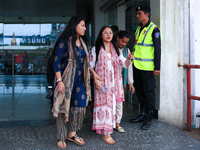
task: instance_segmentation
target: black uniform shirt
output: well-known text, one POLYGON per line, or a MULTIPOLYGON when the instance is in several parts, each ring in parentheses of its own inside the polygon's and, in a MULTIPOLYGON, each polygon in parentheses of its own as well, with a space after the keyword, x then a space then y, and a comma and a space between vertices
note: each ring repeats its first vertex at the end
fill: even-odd
MULTIPOLYGON (((152 38, 154 46, 154 63, 155 67, 154 70, 160 70, 161 53, 161 44, 160 35, 160 31, 158 27, 155 27, 152 34, 152 38)), ((143 27, 141 25, 140 32, 141 34, 141 32, 145 26, 146 27, 148 27, 150 23, 150 19, 144 27, 143 27)))

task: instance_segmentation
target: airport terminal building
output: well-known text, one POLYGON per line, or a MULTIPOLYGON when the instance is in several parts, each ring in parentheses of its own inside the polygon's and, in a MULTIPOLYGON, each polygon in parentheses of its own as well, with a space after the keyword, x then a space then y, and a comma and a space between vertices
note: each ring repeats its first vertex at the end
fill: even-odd
MULTIPOLYGON (((42 101, 47 101, 45 97, 37 97, 37 104, 34 97, 41 93, 45 95, 49 93, 48 84, 46 78, 46 68, 48 59, 54 46, 56 40, 68 24, 69 19, 74 15, 80 15, 84 17, 86 22, 86 33, 89 38, 90 43, 90 47, 94 46, 95 40, 101 27, 105 25, 118 25, 120 30, 126 30, 132 35, 127 46, 132 49, 134 44, 133 40, 134 32, 139 24, 137 20, 135 10, 138 5, 145 4, 151 6, 151 11, 150 20, 159 26, 161 33, 161 73, 156 79, 156 111, 155 115, 158 119, 162 119, 175 126, 181 129, 187 129, 187 70, 181 65, 190 64, 200 65, 200 32, 198 28, 200 17, 200 13, 198 9, 200 1, 196 0, 108 0, 33 0, 35 1, 19 0, 15 1, 9 0, 0 0, 0 94, 0 121, 9 121, 33 119, 47 119, 52 118, 52 114, 48 109, 44 109, 45 105, 42 101), (35 116, 32 112, 36 110, 40 115, 35 116), (25 52, 28 56, 24 60, 25 52), (26 110, 26 114, 20 110, 26 110)), ((191 95, 200 96, 200 69, 191 69, 191 95)), ((200 102, 196 100, 192 100, 191 105, 191 113, 192 119, 191 128, 200 128, 200 119, 196 116, 200 110, 200 102)), ((138 109, 139 106, 135 94, 127 96, 130 105, 133 105, 133 109, 138 109)))

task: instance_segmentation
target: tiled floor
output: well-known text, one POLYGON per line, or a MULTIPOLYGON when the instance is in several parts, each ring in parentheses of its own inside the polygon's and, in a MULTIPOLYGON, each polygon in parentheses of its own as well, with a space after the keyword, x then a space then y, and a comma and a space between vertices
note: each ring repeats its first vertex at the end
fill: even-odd
MULTIPOLYGON (((141 123, 132 124, 128 122, 131 117, 124 116, 120 125, 125 129, 125 133, 120 133, 114 130, 112 134, 111 134, 116 143, 112 145, 106 144, 103 140, 103 135, 98 134, 92 130, 92 122, 91 118, 86 117, 84 120, 83 126, 81 130, 77 132, 77 135, 83 138, 86 144, 83 146, 79 146, 72 142, 66 140, 67 145, 66 149, 75 150, 174 150, 172 149, 181 150, 199 150, 200 143, 180 130, 164 121, 160 120, 153 120, 151 128, 148 130, 140 130, 141 123)), ((39 121, 23 121, 28 123, 24 126, 20 126, 20 122, 18 126, 0 127, 0 149, 7 150, 44 150, 55 150, 59 149, 56 144, 56 123, 54 119, 42 123, 39 121)), ((17 123, 12 122, 13 125, 17 123)))
MULTIPOLYGON (((15 85, 13 90, 13 88, 10 81, 12 79, 10 76, 3 79, 7 82, 0 81, 0 85, 1 84, 5 86, 0 86, 0 121, 14 121, 35 120, 44 120, 53 119, 52 113, 50 107, 48 99, 46 99, 46 95, 48 95, 50 91, 50 90, 46 88, 45 83, 45 77, 37 76, 24 77, 18 76, 15 77, 15 85), (14 95, 13 93, 14 90, 14 95)), ((127 116, 137 115, 139 113, 138 108, 131 104, 125 101, 124 106, 124 115, 127 116)))
MULTIPOLYGON (((0 86, 0 129, 3 134, 3 136, 0 141, 1 145, 3 144, 2 141, 11 142, 13 138, 17 140, 19 138, 12 135, 8 136, 10 134, 14 134, 19 131, 19 137, 23 134, 25 134, 21 136, 28 134, 33 134, 34 140, 30 139, 30 140, 26 142, 30 144, 29 145, 23 144, 22 145, 23 141, 18 141, 16 145, 11 145, 9 146, 4 144, 5 148, 10 148, 13 146, 20 149, 27 148, 31 145, 37 147, 36 149, 40 148, 49 149, 48 146, 44 146, 49 143, 47 140, 50 136, 52 143, 55 139, 55 118, 53 118, 48 99, 46 99, 46 95, 49 94, 49 90, 44 86, 40 86, 41 84, 35 82, 37 77, 25 83, 27 84, 22 84, 22 78, 17 81, 17 84, 14 89, 10 86, 10 84, 6 86, 0 86), (36 136, 42 136, 43 132, 48 135, 46 140, 36 136), (52 134, 49 133, 50 130, 54 130, 52 134), (39 142, 40 144, 34 145, 35 142, 39 142), (42 144, 40 140, 44 140, 42 144), (14 91, 14 95, 12 92, 14 91), (31 84, 28 83, 35 83, 31 84)), ((162 121, 155 120, 152 127, 148 132, 144 132, 139 129, 140 124, 131 124, 127 122, 131 117, 139 115, 139 109, 132 104, 127 102, 124 102, 122 125, 126 128, 127 132, 123 136, 124 142, 120 142, 125 147, 140 149, 153 149, 165 147, 170 149, 170 145, 165 145, 169 142, 174 142, 171 146, 172 149, 177 148, 184 148, 184 141, 190 141, 186 146, 191 149, 195 149, 199 144, 187 136, 180 130, 162 121), (168 139, 168 133, 173 137, 172 139, 168 139), (161 139, 161 143, 154 141, 155 137, 159 142, 161 139), (132 140, 135 145, 132 145, 129 140, 132 140), (183 141, 178 140, 180 137, 183 141), (165 126, 165 130, 163 130, 163 126, 165 126), (137 145, 138 141, 141 145, 137 145), (157 145, 152 144, 157 142, 157 145), (175 134, 171 132, 176 132, 175 134), (147 138, 151 137, 151 139, 147 138), (176 145, 181 144, 183 145, 176 145)), ((194 132, 183 131, 200 142, 200 136, 198 130, 194 132)), ((91 127, 86 126, 91 124, 90 118, 86 118, 85 122, 85 129, 90 130, 91 127)), ((94 142, 92 145, 94 149, 95 147, 95 141, 88 135, 87 139, 86 137, 87 142, 94 142)), ((116 148, 120 149, 120 143, 117 143, 114 147, 110 148, 116 148)), ((88 133, 84 130, 79 132, 84 136, 84 135, 88 133)), ((96 138, 96 134, 90 131, 90 135, 96 138)), ((100 148, 104 147, 105 142, 100 144, 99 147, 100 148)), ((114 131, 113 135, 118 136, 118 132, 117 135, 114 131)), ((50 145, 56 149, 54 144, 50 145)), ((45 80, 38 79, 43 82, 45 80)), ((115 138, 120 141, 116 136, 115 138)), ((88 149, 87 147, 82 149, 88 149)), ((71 146, 73 147, 73 143, 71 146)))
POLYGON ((15 94, 12 94, 12 88, 8 88, 2 87, 1 86, 0 91, 2 91, 5 93, 0 94, 0 121, 13 121, 32 120, 40 120, 53 119, 49 104, 48 99, 47 101, 46 96, 49 92, 49 90, 44 87, 39 87, 31 86, 25 87, 21 86, 17 86, 16 88, 15 86, 15 94))

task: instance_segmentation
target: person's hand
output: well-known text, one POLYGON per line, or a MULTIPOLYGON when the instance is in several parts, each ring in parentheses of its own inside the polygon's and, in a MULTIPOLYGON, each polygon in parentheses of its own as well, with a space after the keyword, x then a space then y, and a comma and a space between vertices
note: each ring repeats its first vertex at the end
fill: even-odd
POLYGON ((127 59, 131 60, 135 58, 135 56, 133 56, 133 52, 127 55, 127 59))
POLYGON ((65 122, 68 122, 68 117, 66 117, 65 120, 65 122))
POLYGON ((100 77, 96 74, 96 71, 93 75, 92 73, 92 77, 94 81, 98 80, 101 81, 100 77))
POLYGON ((135 90, 132 84, 129 84, 129 92, 130 90, 133 95, 135 91, 135 90))
POLYGON ((156 76, 160 74, 160 70, 154 70, 154 76, 156 76))
POLYGON ((63 82, 59 81, 61 82, 58 82, 58 86, 57 84, 58 88, 58 91, 63 94, 65 89, 63 82))
POLYGON ((103 83, 99 80, 95 80, 95 88, 98 90, 103 90, 101 86, 102 84, 103 83))
POLYGON ((129 68, 130 63, 131 65, 131 60, 135 58, 135 56, 133 56, 133 51, 132 53, 128 54, 125 62, 127 68, 128 66, 129 68))

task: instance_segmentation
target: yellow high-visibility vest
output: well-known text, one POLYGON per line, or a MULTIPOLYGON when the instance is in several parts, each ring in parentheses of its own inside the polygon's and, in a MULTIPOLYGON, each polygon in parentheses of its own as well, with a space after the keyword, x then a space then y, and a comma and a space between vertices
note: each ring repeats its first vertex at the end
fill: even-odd
POLYGON ((151 21, 148 27, 144 27, 140 34, 140 30, 141 26, 138 26, 135 33, 135 37, 136 41, 134 47, 134 51, 133 55, 135 56, 134 62, 134 66, 138 69, 148 71, 154 71, 154 47, 152 38, 152 34, 155 27, 158 27, 152 22, 151 21))

